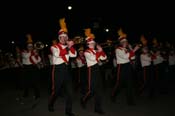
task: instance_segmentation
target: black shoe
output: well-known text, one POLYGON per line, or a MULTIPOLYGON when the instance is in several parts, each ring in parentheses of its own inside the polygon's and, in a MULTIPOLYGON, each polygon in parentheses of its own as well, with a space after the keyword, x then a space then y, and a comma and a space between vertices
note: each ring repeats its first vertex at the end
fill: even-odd
POLYGON ((50 112, 54 112, 54 110, 53 106, 48 106, 48 111, 50 112))
POLYGON ((76 116, 74 113, 70 112, 66 112, 66 116, 76 116))
POLYGON ((106 113, 102 110, 96 110, 95 108, 95 113, 101 114, 102 115, 106 113))

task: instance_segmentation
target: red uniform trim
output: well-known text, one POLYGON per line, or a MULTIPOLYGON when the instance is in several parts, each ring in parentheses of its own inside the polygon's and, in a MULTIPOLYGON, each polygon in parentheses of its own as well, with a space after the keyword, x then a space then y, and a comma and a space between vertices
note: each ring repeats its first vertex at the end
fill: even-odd
POLYGON ((55 74, 54 76, 55 69, 55 65, 53 65, 52 70, 52 78, 51 76, 52 85, 51 89, 52 91, 51 95, 53 96, 55 93, 55 74))
POLYGON ((72 46, 70 49, 70 50, 72 54, 75 54, 75 50, 72 46))
POLYGON ((58 48, 60 49, 60 53, 61 54, 63 55, 61 55, 62 59, 66 62, 64 63, 68 63, 68 62, 65 55, 67 54, 67 53, 66 49, 63 49, 60 44, 57 44, 58 48), (61 53, 61 52, 65 52, 63 53, 61 53))

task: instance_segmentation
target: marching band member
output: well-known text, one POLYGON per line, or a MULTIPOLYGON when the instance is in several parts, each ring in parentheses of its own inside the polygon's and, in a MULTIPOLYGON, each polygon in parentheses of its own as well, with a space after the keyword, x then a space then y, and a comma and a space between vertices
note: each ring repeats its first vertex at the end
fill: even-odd
POLYGON ((52 78, 52 83, 51 94, 49 98, 48 109, 51 112, 55 111, 54 110, 54 104, 58 95, 59 92, 62 86, 65 90, 65 97, 66 101, 65 108, 65 112, 66 116, 75 116, 73 112, 72 114, 72 79, 70 74, 68 65, 69 61, 69 57, 76 57, 77 55, 77 53, 75 49, 73 48, 74 42, 70 40, 68 40, 68 35, 66 25, 64 21, 66 20, 63 18, 59 20, 60 22, 60 26, 61 28, 58 33, 58 40, 59 40, 58 44, 51 46, 51 52, 53 56, 52 61, 53 61, 52 78))
POLYGON ((128 106, 129 105, 134 105, 133 92, 133 74, 132 64, 131 59, 135 56, 135 52, 141 47, 137 46, 134 49, 130 50, 127 49, 129 45, 127 38, 127 34, 123 32, 123 30, 121 29, 118 31, 119 37, 118 39, 120 43, 120 46, 117 47, 115 51, 117 62, 117 76, 116 83, 112 92, 111 100, 114 102, 115 102, 117 94, 118 94, 121 89, 124 83, 126 85, 127 99, 128 106))
POLYGON ((35 99, 39 98, 40 96, 40 94, 39 89, 37 83, 38 85, 38 78, 39 78, 37 74, 36 76, 36 64, 41 61, 41 58, 37 55, 35 54, 33 46, 33 42, 32 39, 31 34, 27 34, 26 37, 28 38, 27 45, 27 50, 23 50, 21 54, 22 56, 22 62, 24 70, 24 92, 23 97, 28 97, 28 93, 30 86, 31 88, 31 85, 34 90, 34 95, 35 99))
MULTIPOLYGON (((49 73, 48 84, 48 88, 49 94, 51 94, 51 90, 52 84, 51 85, 52 81, 50 77, 52 77, 52 73, 53 63, 53 56, 51 52, 51 50, 49 54, 48 53, 49 67, 49 73)), ((52 40, 51 47, 49 48, 53 47, 58 44, 58 40, 55 38, 52 40)))
MULTIPOLYGON (((151 56, 150 51, 148 51, 149 46, 148 48, 148 42, 146 36, 143 34, 141 34, 140 37, 140 41, 142 45, 142 48, 140 52, 139 53, 139 59, 137 60, 139 65, 139 69, 141 69, 138 71, 142 72, 138 74, 140 74, 139 77, 141 78, 138 78, 139 84, 139 90, 138 90, 141 95, 143 94, 143 90, 144 90, 146 83, 145 85, 146 81, 147 78, 145 77, 149 75, 146 73, 150 71, 146 71, 147 68, 144 68, 144 64, 146 63, 143 64, 143 62, 147 62, 146 64, 150 64, 148 63, 149 61, 144 61, 145 56, 147 60, 148 55, 149 56, 150 56, 149 58, 151 58, 151 56)), ((152 61, 150 61, 151 64, 149 65, 152 66, 152 61)))
POLYGON ((150 54, 148 47, 143 47, 142 50, 142 52, 140 56, 141 65, 143 70, 142 69, 143 79, 143 83, 141 88, 142 94, 147 93, 148 91, 148 96, 151 97, 153 95, 154 91, 154 82, 153 84, 154 80, 153 70, 152 61, 156 58, 155 56, 150 54))
POLYGON ((100 79, 101 79, 100 71, 98 63, 99 60, 106 60, 107 58, 107 57, 102 48, 100 45, 96 45, 96 42, 94 40, 95 37, 91 32, 90 28, 86 29, 85 30, 85 35, 87 36, 86 40, 88 48, 86 49, 84 53, 87 64, 88 72, 88 89, 86 95, 82 97, 81 102, 82 107, 85 108, 87 103, 88 99, 94 95, 95 95, 95 112, 100 114, 104 114, 104 110, 103 112, 101 101, 102 102, 101 94, 102 90, 102 83, 100 79), (97 49, 96 51, 95 49, 95 45, 97 49))
POLYGON ((164 82, 165 74, 166 66, 167 62, 166 64, 168 58, 166 57, 169 56, 165 53, 167 52, 163 53, 164 49, 163 51, 164 47, 162 50, 162 47, 160 43, 157 39, 157 38, 154 37, 152 41, 153 45, 152 52, 153 55, 155 55, 155 59, 153 61, 154 70, 155 84, 156 84, 155 86, 156 88, 155 89, 160 91, 158 92, 163 92, 163 91, 164 85, 163 87, 165 80, 164 82))
POLYGON ((163 61, 165 60, 162 55, 161 52, 162 52, 161 47, 157 39, 158 38, 153 38, 152 43, 153 43, 152 54, 153 54, 157 57, 153 60, 154 70, 155 68, 155 74, 156 80, 159 80, 163 78, 163 70, 164 72, 163 67, 163 61))
POLYGON ((78 50, 78 57, 76 59, 78 70, 78 82, 80 85, 80 92, 82 95, 83 97, 85 95, 87 86, 87 71, 86 60, 84 54, 84 48, 82 47, 81 46, 78 50))

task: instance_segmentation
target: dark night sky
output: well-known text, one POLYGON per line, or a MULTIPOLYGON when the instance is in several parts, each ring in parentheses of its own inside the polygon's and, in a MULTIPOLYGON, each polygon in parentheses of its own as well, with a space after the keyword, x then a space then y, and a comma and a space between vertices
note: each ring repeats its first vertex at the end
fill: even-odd
MULTIPOLYGON (((112 30, 111 34, 116 35, 116 29, 120 26, 124 26, 129 32, 133 34, 146 33, 150 32, 153 33, 161 39, 166 39, 171 40, 175 38, 174 33, 174 29, 175 24, 173 16, 174 12, 173 4, 166 2, 167 3, 162 2, 158 2, 142 1, 140 3, 131 1, 108 1, 103 1, 95 0, 91 1, 79 0, 72 1, 68 0, 60 0, 57 2, 52 3, 50 2, 37 2, 29 1, 21 2, 18 4, 15 2, 5 3, 1 5, 6 7, 1 8, 1 25, 2 35, 2 39, 6 41, 6 43, 12 40, 18 41, 22 43, 24 42, 24 34, 30 32, 34 35, 33 40, 49 41, 55 37, 59 29, 59 25, 58 20, 62 17, 66 17, 66 21, 68 28, 70 36, 74 37, 72 36, 79 34, 83 34, 83 28, 90 26, 91 27, 93 22, 96 21, 100 22, 100 27, 107 27, 112 30), (70 11, 67 10, 67 6, 70 4, 74 8, 70 11)), ((2 48, 5 44, 1 42, 1 46, 2 48)))

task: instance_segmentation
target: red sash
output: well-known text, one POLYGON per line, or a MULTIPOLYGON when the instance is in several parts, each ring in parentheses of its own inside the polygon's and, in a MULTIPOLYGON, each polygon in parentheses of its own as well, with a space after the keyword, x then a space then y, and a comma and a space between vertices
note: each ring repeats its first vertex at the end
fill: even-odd
POLYGON ((79 57, 80 61, 81 59, 82 64, 86 64, 86 62, 85 58, 79 57))
MULTIPOLYGON (((66 62, 64 63, 68 63, 68 61, 65 55, 67 55, 65 54, 60 56, 62 57, 62 59, 66 62)), ((63 47, 59 44, 57 44, 58 48, 60 49, 60 53, 64 50, 65 51, 66 47, 65 49, 61 48, 63 47)))

